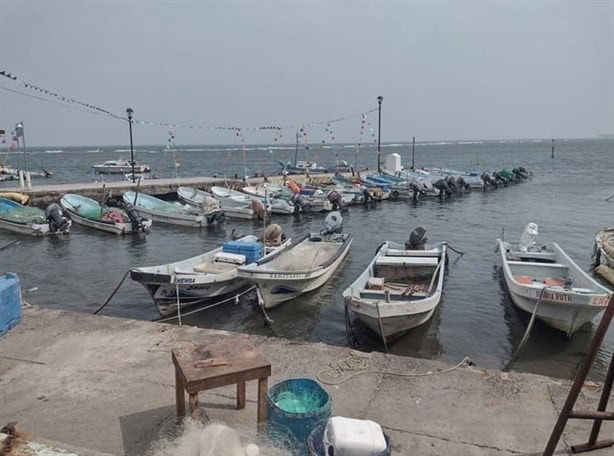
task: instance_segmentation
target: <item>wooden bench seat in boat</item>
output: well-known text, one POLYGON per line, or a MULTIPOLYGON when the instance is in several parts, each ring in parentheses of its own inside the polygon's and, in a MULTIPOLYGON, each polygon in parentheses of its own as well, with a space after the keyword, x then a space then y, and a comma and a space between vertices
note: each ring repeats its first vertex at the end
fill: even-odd
POLYGON ((386 256, 401 256, 410 257, 414 256, 419 257, 439 257, 439 250, 405 250, 388 248, 385 253, 386 256))
POLYGON ((563 264, 557 263, 545 263, 535 262, 515 261, 511 261, 511 260, 507 262, 510 266, 517 265, 536 267, 546 267, 562 269, 567 269, 568 267, 569 266, 563 264))
POLYGON ((193 270, 196 272, 214 274, 218 274, 231 271, 237 268, 237 265, 222 263, 215 263, 205 262, 200 264, 193 267, 193 270))
POLYGON ((528 276, 522 275, 514 275, 514 280, 519 283, 525 285, 532 285, 537 282, 538 283, 542 283, 546 286, 551 287, 564 287, 565 283, 565 279, 559 278, 547 277, 541 280, 534 279, 528 276))
POLYGON ((420 257, 388 256, 383 256, 376 259, 376 266, 429 266, 436 267, 439 261, 438 257, 420 257))

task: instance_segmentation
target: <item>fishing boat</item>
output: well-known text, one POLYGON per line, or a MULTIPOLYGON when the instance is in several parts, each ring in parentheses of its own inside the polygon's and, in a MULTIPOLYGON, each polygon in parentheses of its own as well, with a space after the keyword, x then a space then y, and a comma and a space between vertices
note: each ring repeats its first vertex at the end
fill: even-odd
POLYGON ((352 241, 352 236, 346 233, 340 233, 342 217, 338 212, 330 212, 325 221, 326 230, 321 233, 312 233, 307 235, 267 257, 248 265, 239 267, 238 272, 239 276, 257 285, 260 304, 265 308, 272 308, 283 302, 293 299, 303 294, 314 290, 324 285, 341 264, 349 252, 352 241))
POLYGON ((328 198, 326 193, 319 189, 314 188, 312 192, 302 194, 297 184, 291 181, 292 189, 288 186, 271 183, 265 183, 264 186, 275 199, 282 199, 292 203, 295 207, 299 207, 301 212, 320 212, 332 210, 332 205, 328 198))
POLYGON ((45 210, 36 207, 24 206, 12 200, 4 198, 0 198, 0 228, 21 234, 37 236, 51 234, 68 234, 72 222, 63 215, 61 207, 55 203, 51 205, 45 210))
POLYGON ((252 208, 251 203, 240 203, 228 198, 218 200, 211 194, 202 190, 189 187, 179 187, 177 193, 179 198, 189 204, 199 208, 220 208, 226 216, 234 218, 245 219, 253 219, 257 218, 256 212, 252 208))
POLYGON ((71 220, 75 223, 103 231, 119 235, 124 234, 149 231, 153 222, 148 219, 143 219, 131 204, 127 209, 127 211, 114 207, 105 206, 92 199, 80 195, 72 194, 66 194, 61 198, 60 203, 62 207, 68 214, 71 220))
POLYGON ((402 244, 386 241, 379 248, 364 272, 342 293, 348 307, 361 321, 387 341, 392 340, 404 334, 411 329, 423 324, 430 319, 441 300, 445 273, 447 244, 443 242, 414 249, 402 244))
POLYGON ((595 243, 593 253, 595 272, 614 286, 614 227, 610 227, 599 231, 595 237, 595 243))
POLYGON ((484 182, 481 177, 482 173, 478 171, 468 172, 463 172, 450 169, 446 168, 432 168, 432 172, 443 176, 447 176, 449 175, 453 176, 458 180, 462 180, 459 184, 465 183, 469 188, 482 189, 484 188, 484 182))
POLYGON ((141 214, 157 222, 165 223, 184 226, 201 227, 208 223, 204 214, 196 212, 193 208, 182 205, 161 200, 152 196, 140 193, 138 195, 134 192, 130 191, 123 194, 123 201, 128 204, 133 204, 141 214))
POLYGON ((270 193, 265 187, 245 186, 242 190, 245 194, 251 197, 257 197, 268 207, 270 212, 276 214, 285 214, 283 215, 293 214, 300 211, 299 207, 294 205, 292 202, 282 198, 278 198, 270 194, 270 193))
POLYGON ((93 166, 95 172, 101 174, 121 174, 132 173, 134 169, 134 173, 149 173, 151 168, 147 165, 141 165, 134 161, 134 164, 132 161, 121 159, 117 160, 110 160, 103 163, 99 164, 93 166))
POLYGON ((231 199, 237 202, 249 204, 252 200, 252 197, 241 192, 224 187, 214 186, 211 188, 211 192, 214 197, 219 200, 226 199, 231 199))
POLYGON ((517 307, 532 314, 550 326, 566 333, 569 337, 582 326, 604 310, 612 293, 598 283, 585 272, 554 242, 538 245, 534 241, 537 235, 537 225, 531 222, 525 228, 518 242, 512 244, 498 238, 498 249, 501 255, 504 277, 511 299, 517 307))
POLYGON ((234 241, 225 242, 221 247, 191 258, 172 263, 156 266, 135 268, 130 271, 131 279, 143 285, 149 293, 162 316, 172 315, 180 309, 232 294, 249 286, 249 282, 237 275, 237 267, 260 258, 264 259, 290 244, 290 239, 277 245, 263 247, 256 236, 250 235, 234 241))

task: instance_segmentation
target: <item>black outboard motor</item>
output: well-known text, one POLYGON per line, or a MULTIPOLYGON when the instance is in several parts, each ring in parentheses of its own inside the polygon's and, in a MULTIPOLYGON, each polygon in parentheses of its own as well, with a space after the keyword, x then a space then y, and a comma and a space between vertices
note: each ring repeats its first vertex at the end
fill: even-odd
POLYGON ((484 189, 486 189, 486 186, 489 185, 493 186, 494 188, 498 188, 498 184, 496 180, 491 177, 488 173, 484 172, 481 176, 481 178, 484 182, 484 189))
POLYGON ((444 179, 439 179, 432 185, 440 191, 439 196, 440 200, 444 199, 443 198, 444 192, 446 196, 446 197, 450 197, 452 193, 450 188, 444 179))
POLYGON ((364 188, 363 191, 364 201, 362 202, 367 203, 373 201, 374 199, 371 193, 368 188, 364 188))
POLYGON ((210 225, 216 223, 220 225, 224 222, 225 218, 225 215, 223 211, 219 210, 207 215, 207 224, 210 225))
POLYGON ((304 210, 305 202, 303 196, 299 194, 294 194, 290 199, 290 200, 294 205, 294 213, 296 214, 304 210))
POLYGON ((125 204, 125 211, 131 223, 132 228, 132 232, 144 231, 143 221, 146 219, 142 218, 134 205, 130 203, 125 204))
POLYGON ((449 175, 444 178, 444 179, 446 183, 450 188, 450 190, 452 193, 456 193, 458 190, 455 177, 451 175, 449 175))
POLYGON ((457 184, 460 189, 464 189, 466 190, 470 189, 470 187, 461 175, 457 179, 457 184))
POLYGON ((503 183, 505 187, 509 181, 509 180, 504 177, 498 172, 493 172, 493 176, 497 181, 503 183))
POLYGON ((327 195, 327 197, 329 201, 332 205, 332 210, 336 211, 338 210, 342 210, 343 208, 343 202, 342 197, 340 193, 334 190, 327 195))
POLYGON ((528 174, 526 170, 522 167, 514 167, 512 171, 517 177, 518 178, 526 179, 528 178, 528 174))
POLYGON ((410 234, 408 241, 405 242, 405 250, 424 250, 428 239, 426 235, 426 229, 422 226, 417 226, 410 234))
POLYGON ((426 194, 422 187, 418 186, 415 182, 411 181, 409 187, 410 185, 410 189, 412 192, 412 197, 414 202, 416 202, 419 196, 426 194))
POLYGON ((70 226, 69 220, 65 217, 61 206, 56 203, 53 203, 46 208, 45 213, 46 218, 49 224, 50 229, 52 233, 60 232, 66 234, 70 226))

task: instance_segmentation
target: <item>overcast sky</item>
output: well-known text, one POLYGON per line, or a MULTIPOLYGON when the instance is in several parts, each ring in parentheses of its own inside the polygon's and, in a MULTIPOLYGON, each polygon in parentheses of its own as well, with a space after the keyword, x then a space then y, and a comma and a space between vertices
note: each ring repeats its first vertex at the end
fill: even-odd
MULTIPOLYGON (((377 107, 376 97, 382 94, 382 143, 416 140, 589 137, 614 131, 614 2, 608 1, 361 2, 307 1, 303 2, 57 1, 28 1, 0 0, 0 70, 7 70, 27 82, 123 115, 128 105, 134 109, 136 119, 208 126, 238 125, 245 128, 266 124, 300 125, 358 113, 377 107)), ((23 120, 29 145, 83 145, 128 144, 127 123, 27 97, 0 88, 0 127, 9 130, 23 120)), ((233 143, 237 140, 232 132, 177 129, 177 144, 233 143)), ((135 125, 136 144, 166 144, 167 128, 135 125)), ((358 142, 361 120, 354 119, 332 125, 336 142, 358 142)), ((272 132, 245 133, 246 143, 272 143, 272 132)), ((330 140, 322 126, 308 128, 309 141, 330 140)), ((2 77, 0 87, 40 95, 2 77)), ((283 129, 285 143, 294 141, 294 129, 283 129)), ((367 119, 377 131, 377 113, 371 113, 367 119)))

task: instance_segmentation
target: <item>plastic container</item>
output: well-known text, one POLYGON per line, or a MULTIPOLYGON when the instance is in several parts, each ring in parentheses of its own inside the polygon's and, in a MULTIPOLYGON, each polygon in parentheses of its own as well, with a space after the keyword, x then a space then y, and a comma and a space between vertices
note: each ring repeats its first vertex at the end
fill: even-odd
POLYGON ((263 256, 263 248, 262 243, 258 242, 227 241, 223 243, 223 247, 222 250, 224 253, 228 253, 244 255, 246 258, 246 263, 244 264, 249 264, 258 260, 263 256))
POLYGON ((387 450, 387 444, 381 427, 378 423, 368 420, 361 420, 336 416, 329 419, 325 428, 323 440, 325 453, 337 456, 378 456, 387 450))
POLYGON ((240 254, 221 252, 219 252, 214 255, 214 262, 219 263, 226 263, 238 265, 243 265, 246 261, 246 257, 240 254))
POLYGON ((267 424, 271 430, 278 426, 286 428, 291 432, 298 443, 304 445, 317 423, 330 417, 331 411, 331 400, 327 392, 314 380, 306 378, 294 378, 285 380, 270 387, 267 394, 267 424), (293 410, 300 410, 302 406, 306 406, 300 411, 289 411, 289 404, 293 410), (293 404, 291 398, 295 398, 297 403, 293 404))
POLYGON ((21 321, 21 293, 19 276, 10 272, 0 277, 0 337, 2 336, 21 321))
MULTIPOLYGON (((337 453, 333 449, 333 453, 328 453, 325 447, 324 438, 324 434, 326 426, 326 422, 322 422, 317 425, 309 436, 307 442, 308 456, 328 456, 332 454, 335 456, 339 456, 344 453, 337 453)), ((390 438, 385 432, 383 434, 386 444, 386 448, 382 452, 373 454, 372 456, 388 456, 392 454, 392 443, 390 438)), ((351 454, 354 456, 355 453, 345 453, 346 455, 351 454)))
POLYGON ((534 242, 538 234, 538 224, 531 222, 526 225, 520 237, 519 244, 519 248, 521 252, 526 252, 529 247, 534 244, 534 242))

